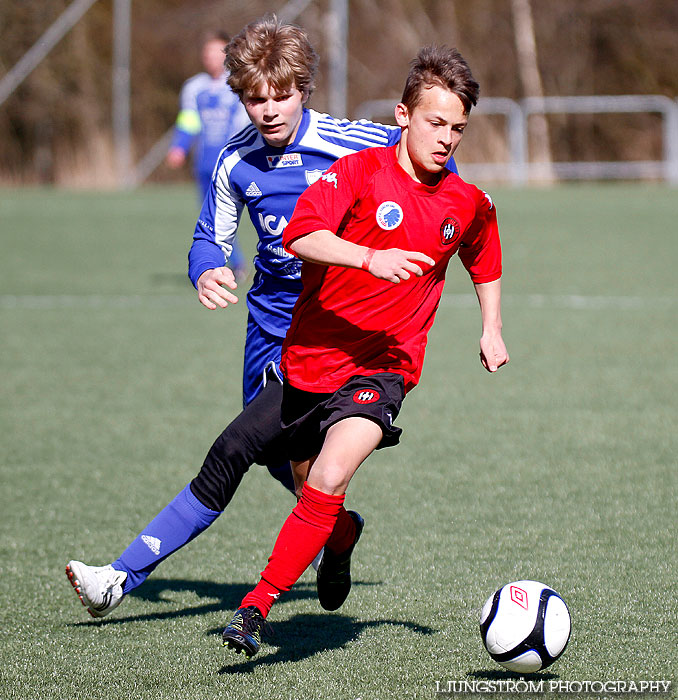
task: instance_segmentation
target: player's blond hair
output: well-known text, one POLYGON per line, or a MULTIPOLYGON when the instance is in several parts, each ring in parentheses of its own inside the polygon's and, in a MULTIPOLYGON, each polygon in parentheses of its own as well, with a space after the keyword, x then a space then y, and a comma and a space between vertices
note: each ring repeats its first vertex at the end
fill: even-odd
POLYGON ((420 103, 424 88, 437 85, 451 91, 459 97, 467 114, 477 102, 479 94, 479 85, 473 77, 470 69, 465 60, 457 50, 444 46, 428 46, 421 49, 416 58, 412 61, 401 101, 411 112, 420 103))
POLYGON ((269 14, 247 26, 230 40, 225 49, 226 58, 224 64, 229 73, 228 83, 234 92, 242 98, 244 92, 255 89, 262 85, 268 85, 280 91, 295 87, 308 98, 315 86, 314 80, 318 65, 318 58, 304 30, 294 25, 281 23, 275 15, 269 14))

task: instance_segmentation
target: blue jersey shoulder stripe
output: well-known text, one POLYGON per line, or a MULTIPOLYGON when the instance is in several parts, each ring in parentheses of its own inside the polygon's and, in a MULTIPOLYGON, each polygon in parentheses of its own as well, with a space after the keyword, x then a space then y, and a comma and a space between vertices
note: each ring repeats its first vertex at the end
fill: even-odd
POLYGON ((376 138, 372 135, 354 132, 348 133, 342 130, 339 131, 324 129, 319 126, 317 130, 318 135, 325 140, 336 145, 356 150, 362 150, 363 148, 377 146, 384 146, 388 145, 390 140, 386 134, 380 138, 376 138))
POLYGON ((391 125, 385 125, 377 122, 373 122, 365 119, 355 120, 351 120, 346 118, 342 119, 336 119, 325 113, 318 114, 318 123, 334 127, 342 128, 349 127, 358 127, 366 131, 373 131, 373 132, 399 128, 391 125))
POLYGON ((398 127, 379 124, 367 121, 368 120, 352 121, 347 119, 341 120, 337 120, 333 119, 327 115, 320 115, 318 119, 318 132, 324 132, 328 135, 344 136, 346 137, 369 141, 376 145, 386 145, 389 141, 389 133, 399 131, 398 127))
POLYGON ((227 145, 227 149, 232 151, 243 146, 250 146, 260 135, 258 131, 253 124, 250 124, 244 128, 230 139, 227 145))
POLYGON ((338 129, 325 128, 319 125, 318 130, 320 134, 341 138, 341 137, 369 142, 375 145, 386 145, 389 141, 389 136, 387 132, 381 131, 376 133, 354 128, 338 129))

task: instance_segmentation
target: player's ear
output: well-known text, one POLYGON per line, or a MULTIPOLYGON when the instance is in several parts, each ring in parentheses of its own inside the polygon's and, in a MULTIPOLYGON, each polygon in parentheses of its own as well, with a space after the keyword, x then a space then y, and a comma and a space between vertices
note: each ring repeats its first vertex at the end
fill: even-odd
POLYGON ((395 108, 395 117, 397 125, 401 127, 401 128, 405 128, 409 126, 409 111, 406 105, 402 103, 398 103, 395 108))

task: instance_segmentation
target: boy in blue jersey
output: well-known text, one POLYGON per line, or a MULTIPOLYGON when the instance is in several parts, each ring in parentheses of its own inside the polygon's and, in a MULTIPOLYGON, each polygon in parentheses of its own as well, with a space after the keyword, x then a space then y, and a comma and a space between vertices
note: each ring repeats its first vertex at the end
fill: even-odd
POLYGON ((101 618, 116 608, 126 594, 141 584, 160 562, 205 530, 223 512, 252 463, 266 465, 273 474, 292 481, 280 424, 282 381, 279 367, 283 340, 290 323, 292 309, 301 290, 300 261, 283 250, 282 235, 300 194, 340 157, 372 146, 394 145, 401 135, 398 127, 340 120, 304 107, 311 93, 318 59, 305 33, 296 26, 280 24, 274 16, 247 25, 227 46, 225 63, 233 91, 241 98, 252 124, 234 138, 221 153, 195 231, 189 258, 189 275, 197 290, 199 301, 208 309, 224 308, 237 301, 234 273, 227 267, 241 213, 246 207, 259 238, 253 284, 247 295, 249 315, 245 351, 243 385, 244 409, 214 442, 198 475, 151 521, 117 559, 105 567, 94 567, 72 560, 66 567, 68 578, 92 616, 101 618))
MULTIPOLYGON (((209 190, 211 179, 218 156, 231 137, 249 124, 249 119, 241 102, 228 85, 223 63, 224 59, 224 49, 230 38, 225 32, 218 31, 207 35, 202 45, 201 58, 205 71, 198 74, 187 80, 182 87, 180 98, 180 110, 176 120, 172 141, 166 157, 166 163, 173 169, 183 166, 190 151, 193 150, 193 171, 199 190, 201 204, 209 190)), ((247 275, 247 260, 235 244, 230 263, 239 279, 247 275)))

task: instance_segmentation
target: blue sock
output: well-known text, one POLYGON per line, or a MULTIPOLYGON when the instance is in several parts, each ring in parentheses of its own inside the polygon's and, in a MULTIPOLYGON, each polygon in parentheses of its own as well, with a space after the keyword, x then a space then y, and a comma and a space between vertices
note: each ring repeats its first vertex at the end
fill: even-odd
POLYGON ((187 485, 143 530, 112 565, 114 569, 127 572, 128 576, 123 586, 123 593, 126 594, 142 584, 159 563, 189 542, 211 525, 221 513, 205 507, 195 496, 187 485))

